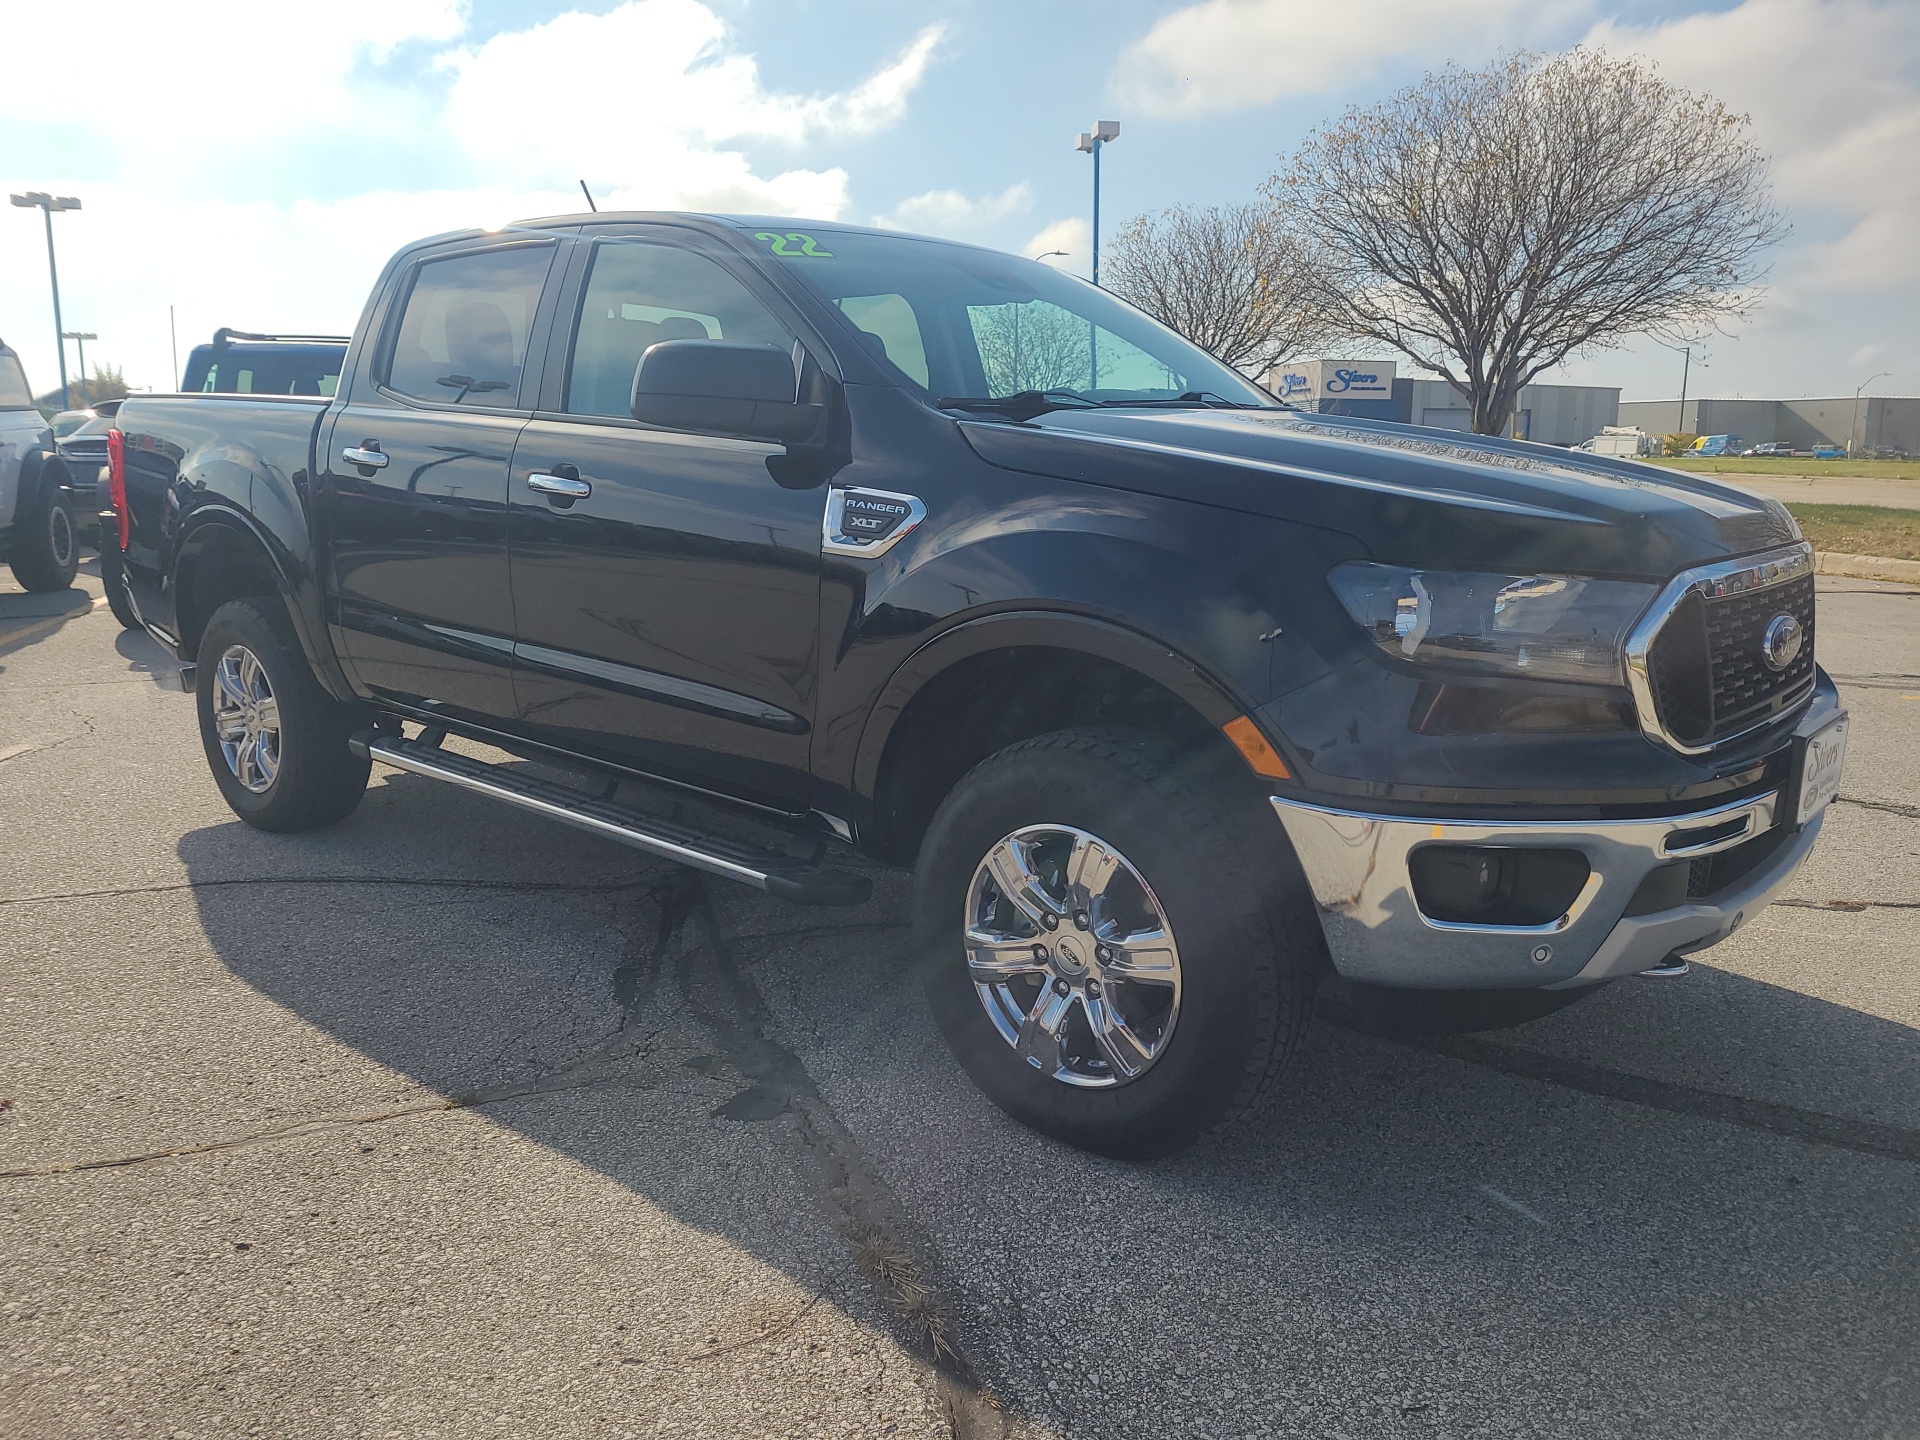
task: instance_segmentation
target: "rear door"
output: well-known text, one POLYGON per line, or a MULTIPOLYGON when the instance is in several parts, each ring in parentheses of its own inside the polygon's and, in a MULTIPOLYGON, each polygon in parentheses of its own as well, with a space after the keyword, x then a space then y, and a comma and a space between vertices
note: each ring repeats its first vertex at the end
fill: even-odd
POLYGON ((817 657, 821 528, 826 489, 783 490, 767 468, 780 445, 665 431, 632 420, 630 403, 635 367, 649 344, 676 339, 740 340, 794 347, 796 324, 775 314, 784 304, 758 278, 682 230, 636 231, 580 242, 565 320, 557 323, 542 408, 520 435, 513 467, 509 517, 518 686, 525 732, 550 744, 784 811, 805 811, 817 657), (587 487, 579 499, 537 488, 536 476, 562 476, 587 487))
POLYGON ((469 721, 510 725, 517 711, 511 675, 514 622, 508 567, 507 498, 510 461, 539 379, 533 371, 544 346, 549 280, 557 271, 558 240, 517 238, 427 253, 397 279, 372 359, 344 405, 337 406, 324 456, 338 647, 358 681, 376 696, 469 721))

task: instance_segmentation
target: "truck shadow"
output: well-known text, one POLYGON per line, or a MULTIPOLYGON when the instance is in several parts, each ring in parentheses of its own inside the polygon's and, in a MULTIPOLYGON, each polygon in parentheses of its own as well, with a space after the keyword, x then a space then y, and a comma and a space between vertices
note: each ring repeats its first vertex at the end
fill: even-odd
MULTIPOLYGON (((489 1120, 581 1163, 812 1287, 845 1259, 808 1253, 738 1178, 737 1126, 785 1124, 745 1052, 764 1042, 793 1055, 910 1219, 965 1352, 998 1397, 1070 1435, 1298 1433, 1893 1433, 1920 1408, 1920 1257, 1910 1219, 1920 1201, 1920 1165, 1604 1099, 1323 1024, 1262 1110, 1223 1137, 1155 1166, 1126 1166, 1065 1150, 1004 1120, 951 1064, 912 984, 903 887, 888 877, 862 911, 789 908, 410 776, 387 776, 350 820, 319 835, 265 838, 235 823, 187 834, 178 849, 194 881, 303 875, 305 885, 202 885, 195 894, 204 931, 233 975, 363 1055, 446 1095, 517 1094, 484 1107, 489 1120)), ((1915 1128, 1920 1036, 1913 1028, 1705 966, 1686 982, 1628 982, 1502 1039, 1712 1088, 1915 1128)))
MULTIPOLYGON (((94 604, 92 595, 77 583, 72 587, 58 592, 28 592, 15 589, 0 591, 0 660, 49 638, 74 620, 91 613, 94 604)), ((5 665, 0 663, 0 673, 4 673, 5 665)))

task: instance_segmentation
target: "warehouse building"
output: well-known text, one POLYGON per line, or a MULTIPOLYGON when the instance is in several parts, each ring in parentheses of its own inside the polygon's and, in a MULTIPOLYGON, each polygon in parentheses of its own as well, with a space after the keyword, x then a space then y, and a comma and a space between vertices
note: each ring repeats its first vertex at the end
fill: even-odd
POLYGON ((1619 406, 1620 425, 1633 425, 1650 434, 1736 435, 1744 446, 1783 442, 1803 451, 1820 444, 1841 446, 1858 455, 1883 450, 1912 455, 1920 452, 1920 398, 1846 397, 1790 400, 1700 399, 1627 402, 1619 406))
MULTIPOLYGON (((1267 376, 1267 387, 1282 399, 1307 410, 1462 431, 1472 428, 1467 397, 1448 381, 1397 377, 1393 361, 1318 360, 1275 367, 1267 376)), ((1508 433, 1514 437, 1562 446, 1579 445, 1599 433, 1604 427, 1620 423, 1619 388, 1538 384, 1523 388, 1508 433)))

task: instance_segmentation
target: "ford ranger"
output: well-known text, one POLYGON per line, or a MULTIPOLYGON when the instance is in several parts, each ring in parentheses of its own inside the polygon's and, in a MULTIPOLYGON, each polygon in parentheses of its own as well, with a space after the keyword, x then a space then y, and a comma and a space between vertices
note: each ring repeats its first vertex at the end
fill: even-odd
POLYGON ((861 903, 875 866, 912 869, 915 948, 933 1015, 962 1067, 1008 1113, 1067 1142, 1126 1157, 1165 1154, 1244 1111, 1296 1048, 1320 984, 1565 999, 1633 973, 1675 971, 1764 907, 1807 857, 1839 781, 1847 721, 1816 658, 1812 552, 1780 504, 1702 478, 1536 445, 1298 412, 1110 295, 1042 265, 963 245, 826 223, 605 212, 442 236, 405 247, 377 281, 332 397, 192 395, 129 398, 109 439, 118 553, 137 616, 183 663, 213 777, 239 818, 269 832, 328 825, 354 810, 375 760, 803 904, 861 903))

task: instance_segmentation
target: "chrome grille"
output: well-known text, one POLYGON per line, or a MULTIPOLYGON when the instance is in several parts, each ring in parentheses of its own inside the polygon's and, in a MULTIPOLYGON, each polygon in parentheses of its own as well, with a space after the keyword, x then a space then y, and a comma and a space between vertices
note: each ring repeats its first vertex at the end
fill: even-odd
POLYGON ((1629 676, 1643 729, 1653 738, 1685 753, 1698 753, 1749 732, 1803 703, 1811 693, 1814 677, 1814 582, 1810 547, 1802 544, 1759 557, 1706 567, 1680 575, 1666 589, 1628 641, 1629 676), (1763 657, 1763 640, 1774 618, 1785 613, 1796 618, 1804 636, 1797 656, 1776 672, 1763 657))

